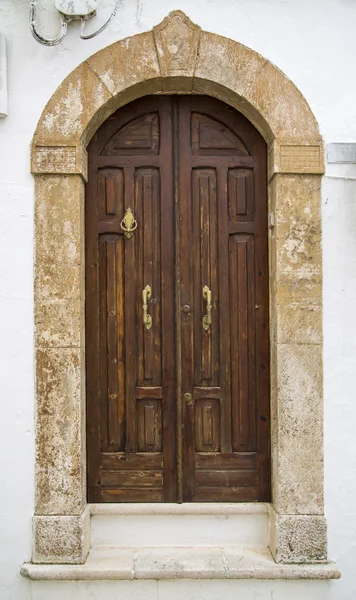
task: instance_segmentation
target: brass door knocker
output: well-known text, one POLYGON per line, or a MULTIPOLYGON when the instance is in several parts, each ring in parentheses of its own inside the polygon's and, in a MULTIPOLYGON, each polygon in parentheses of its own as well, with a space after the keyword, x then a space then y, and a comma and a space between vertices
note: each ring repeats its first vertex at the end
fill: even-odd
POLYGON ((126 238, 129 239, 133 236, 133 234, 137 227, 137 221, 135 220, 133 212, 131 208, 129 207, 126 211, 124 218, 122 220, 120 225, 123 231, 126 238))

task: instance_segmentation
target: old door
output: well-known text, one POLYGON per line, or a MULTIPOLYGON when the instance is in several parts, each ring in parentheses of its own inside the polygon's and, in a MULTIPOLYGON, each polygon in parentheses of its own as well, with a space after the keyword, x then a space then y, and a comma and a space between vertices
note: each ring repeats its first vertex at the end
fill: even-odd
POLYGON ((244 117, 226 105, 206 97, 155 96, 136 101, 115 113, 97 132, 89 147, 89 177, 86 202, 86 306, 88 495, 90 502, 252 501, 269 499, 269 387, 266 170, 266 146, 260 135, 244 117))

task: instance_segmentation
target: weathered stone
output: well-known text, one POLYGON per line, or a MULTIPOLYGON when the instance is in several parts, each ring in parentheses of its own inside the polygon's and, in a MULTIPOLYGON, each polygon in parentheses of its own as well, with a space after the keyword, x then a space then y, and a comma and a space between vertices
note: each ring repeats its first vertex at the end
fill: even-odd
POLYGON ((74 299, 70 299, 48 300, 36 303, 35 323, 36 329, 36 347, 75 347, 80 345, 81 341, 81 330, 84 325, 83 321, 84 317, 84 306, 78 298, 74 299))
POLYGON ((36 214, 35 218, 36 240, 36 274, 35 285, 36 299, 69 299, 80 298, 81 292, 81 263, 83 263, 83 249, 82 245, 83 231, 84 185, 81 176, 40 176, 36 178, 36 214))
POLYGON ((320 204, 320 188, 321 184, 320 177, 311 175, 276 175, 272 182, 272 189, 275 196, 275 219, 277 286, 279 277, 282 273, 296 279, 313 279, 321 277, 321 227, 320 204))
POLYGON ((74 299, 80 297, 81 277, 81 270, 79 266, 62 266, 49 262, 37 261, 37 266, 35 278, 35 294, 38 301, 54 299, 74 299))
POLYGON ((162 77, 178 77, 182 76, 190 78, 190 90, 192 89, 192 85, 199 43, 200 27, 196 26, 182 11, 173 11, 160 24, 153 28, 158 58, 162 77))
POLYGON ((32 559, 34 563, 80 564, 85 562, 90 546, 90 512, 88 506, 81 515, 75 516, 35 516, 33 519, 33 555, 32 559))
POLYGON ((321 142, 318 144, 280 144, 275 141, 271 146, 269 156, 269 177, 272 177, 274 173, 305 174, 323 174, 325 169, 324 166, 323 147, 321 142))
POLYGON ((85 369, 84 352, 77 348, 42 348, 37 350, 36 357, 37 424, 36 497, 36 513, 42 515, 73 515, 81 513, 85 502, 85 446, 84 389, 82 375, 85 369))
POLYGON ((35 139, 36 145, 41 146, 76 145, 80 144, 83 133, 95 113, 111 98, 111 94, 85 61, 67 77, 51 98, 44 110, 36 130, 35 139))
POLYGON ((277 414, 277 437, 275 441, 273 482, 274 494, 273 500, 277 511, 282 514, 323 514, 323 427, 322 384, 322 345, 294 344, 277 344, 275 356, 277 375, 277 396, 274 401, 277 414))
POLYGON ((301 516, 287 515, 280 515, 271 508, 270 512, 271 526, 271 536, 270 549, 277 563, 288 563, 293 564, 327 562, 327 532, 326 521, 323 516, 305 515, 301 516))
POLYGON ((277 141, 281 144, 289 143, 293 145, 306 144, 319 144, 321 139, 317 123, 305 99, 293 83, 274 65, 267 61, 251 83, 244 91, 243 98, 240 104, 241 108, 248 103, 254 106, 271 128, 277 141))
POLYGON ((320 204, 320 177, 305 175, 275 175, 270 184, 271 212, 274 216, 274 226, 271 231, 269 258, 270 262, 271 320, 271 335, 280 343, 292 342, 309 344, 322 342, 322 292, 321 269, 321 227, 320 204))
POLYGON ((98 52, 89 58, 87 62, 90 68, 104 85, 110 93, 114 96, 126 89, 141 82, 156 78, 160 78, 160 73, 154 39, 152 32, 147 32, 119 41, 112 45, 98 52))
POLYGON ((34 145, 32 149, 31 166, 31 172, 35 174, 81 174, 84 180, 87 181, 87 154, 86 149, 80 145, 74 146, 38 146, 34 145))
POLYGON ((230 104, 245 114, 249 119, 259 130, 267 141, 272 141, 274 137, 268 122, 262 118, 252 105, 241 104, 245 91, 255 80, 267 61, 254 51, 232 40, 211 33, 201 32, 199 50, 194 78, 193 91, 214 96, 230 104))
POLYGON ((274 305, 275 309, 274 322, 276 326, 276 335, 278 343, 289 343, 322 344, 322 305, 321 296, 322 286, 320 276, 301 278, 296 278, 284 277, 283 274, 278 279, 278 283, 276 288, 274 305))
POLYGON ((254 51, 233 40, 214 34, 202 31, 200 38, 199 51, 196 65, 194 91, 199 80, 214 82, 224 87, 233 92, 242 98, 246 89, 256 78, 260 71, 266 63, 266 59, 254 51))

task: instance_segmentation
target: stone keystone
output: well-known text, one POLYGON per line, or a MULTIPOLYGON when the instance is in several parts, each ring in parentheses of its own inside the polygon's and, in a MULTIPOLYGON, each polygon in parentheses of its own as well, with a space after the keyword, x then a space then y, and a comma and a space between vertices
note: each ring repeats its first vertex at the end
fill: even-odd
POLYGON ((200 33, 201 28, 195 24, 181 11, 173 11, 158 25, 153 28, 160 68, 162 77, 179 76, 194 77, 196 59, 198 51, 200 33))

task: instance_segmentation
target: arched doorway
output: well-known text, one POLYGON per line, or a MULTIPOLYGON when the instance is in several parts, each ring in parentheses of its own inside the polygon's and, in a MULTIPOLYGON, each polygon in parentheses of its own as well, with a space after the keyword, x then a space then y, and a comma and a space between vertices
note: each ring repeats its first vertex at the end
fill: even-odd
POLYGON ((35 273, 36 359, 36 502, 34 521, 34 563, 80 563, 85 561, 90 543, 90 507, 87 503, 86 482, 85 388, 84 271, 84 187, 87 180, 87 145, 102 123, 119 108, 147 94, 208 94, 225 102, 245 115, 258 129, 268 145, 269 277, 270 285, 271 425, 271 458, 272 504, 270 508, 270 548, 277 562, 300 563, 326 560, 326 524, 323 499, 323 441, 321 239, 321 176, 324 171, 323 144, 317 123, 304 97, 286 75, 256 52, 233 40, 202 30, 180 11, 175 11, 150 31, 135 35, 102 49, 82 63, 62 82, 44 109, 33 138, 31 171, 35 176, 35 222, 36 256, 35 273))
POLYGON ((270 501, 269 428, 269 362, 267 224, 267 156, 265 140, 244 116, 218 100, 204 96, 175 96, 148 96, 119 109, 98 129, 89 146, 89 175, 86 199, 86 306, 88 501, 95 502, 270 501))

